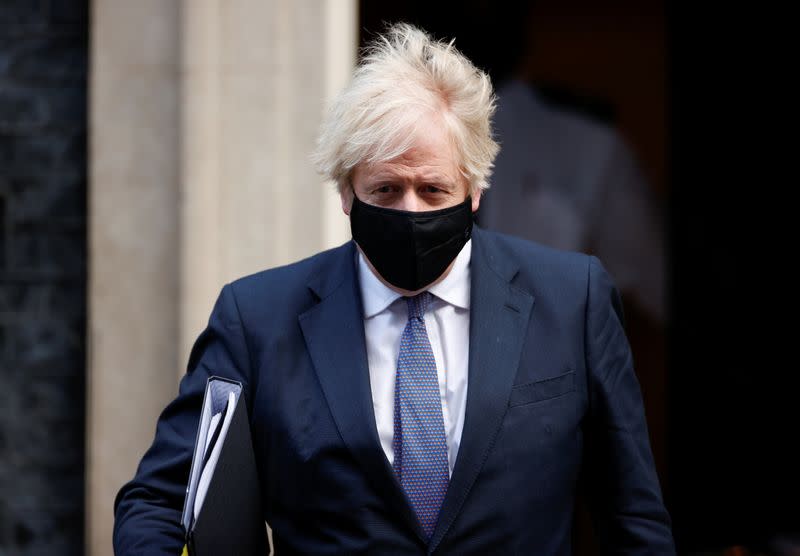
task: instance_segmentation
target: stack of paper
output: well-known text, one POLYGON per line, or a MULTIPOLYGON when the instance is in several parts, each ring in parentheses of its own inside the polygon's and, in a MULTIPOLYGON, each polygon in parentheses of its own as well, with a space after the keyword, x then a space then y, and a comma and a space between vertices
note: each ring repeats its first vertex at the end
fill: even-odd
POLYGON ((266 530, 260 503, 260 489, 250 433, 248 416, 240 383, 217 377, 211 377, 207 384, 192 461, 182 520, 187 536, 188 551, 191 556, 260 555, 266 554, 266 530))

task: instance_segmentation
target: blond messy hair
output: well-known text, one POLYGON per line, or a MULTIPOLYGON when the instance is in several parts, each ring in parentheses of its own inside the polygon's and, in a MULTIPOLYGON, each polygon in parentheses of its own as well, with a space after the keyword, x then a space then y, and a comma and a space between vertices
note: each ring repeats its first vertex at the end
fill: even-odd
POLYGON ((350 83, 333 102, 323 122, 313 159, 318 171, 328 179, 335 181, 341 193, 350 187, 350 177, 355 165, 389 161, 405 153, 412 145, 419 125, 423 120, 438 116, 448 129, 449 135, 458 157, 460 170, 475 195, 489 186, 488 181, 499 147, 492 137, 491 120, 497 102, 489 77, 475 66, 455 48, 453 42, 446 43, 432 39, 427 33, 409 24, 401 23, 392 26, 367 47, 350 83))

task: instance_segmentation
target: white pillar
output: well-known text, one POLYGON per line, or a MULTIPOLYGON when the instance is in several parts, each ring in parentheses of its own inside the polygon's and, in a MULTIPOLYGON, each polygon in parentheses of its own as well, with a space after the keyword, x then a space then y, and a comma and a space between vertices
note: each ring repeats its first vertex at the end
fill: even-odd
POLYGON ((87 552, 92 555, 110 554, 113 499, 119 487, 133 475, 137 463, 152 439, 156 417, 176 392, 176 376, 183 373, 190 346, 203 327, 222 284, 248 273, 295 260, 347 240, 350 232, 331 185, 323 185, 309 161, 325 100, 345 84, 356 60, 356 0, 94 0, 92 8, 92 63, 90 83, 90 300, 87 397, 87 552))
POLYGON ((134 473, 137 461, 153 437, 154 419, 176 391, 174 370, 178 364, 178 210, 178 111, 179 105, 178 4, 159 0, 97 0, 92 7, 90 97, 89 244, 89 300, 87 370, 86 544, 92 555, 111 554, 112 505, 116 491, 134 473))
POLYGON ((332 185, 324 185, 309 162, 325 101, 345 85, 352 71, 356 49, 356 17, 354 0, 192 0, 184 16, 181 191, 181 354, 185 359, 193 342, 206 323, 212 305, 223 284, 237 277, 298 259, 348 240, 349 230, 332 185))

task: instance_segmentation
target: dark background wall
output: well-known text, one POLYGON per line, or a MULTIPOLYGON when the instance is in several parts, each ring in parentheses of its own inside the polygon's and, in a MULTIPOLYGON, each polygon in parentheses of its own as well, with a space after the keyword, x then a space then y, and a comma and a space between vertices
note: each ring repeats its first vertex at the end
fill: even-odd
POLYGON ((673 323, 669 364, 670 492, 676 535, 682 546, 698 548, 743 545, 760 554, 797 554, 800 546, 800 454, 797 449, 800 426, 797 350, 798 281, 793 262, 797 251, 796 214, 796 138, 787 114, 795 111, 796 100, 788 95, 787 83, 792 65, 788 13, 758 8, 751 4, 716 6, 680 2, 669 5, 671 123, 671 232, 673 256, 673 323), (782 552, 779 543, 794 537, 794 552, 782 552))
POLYGON ((87 4, 86 0, 0 0, 0 555, 83 554, 85 366, 84 359, 86 300, 86 160, 87 4))

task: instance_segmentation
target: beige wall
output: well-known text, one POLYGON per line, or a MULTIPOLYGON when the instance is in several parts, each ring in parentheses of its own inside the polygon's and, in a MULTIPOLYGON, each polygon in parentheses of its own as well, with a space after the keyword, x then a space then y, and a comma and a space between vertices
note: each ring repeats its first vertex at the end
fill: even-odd
POLYGON ((300 258, 348 239, 348 229, 331 186, 322 184, 308 162, 324 101, 347 81, 356 54, 355 0, 95 0, 92 9, 92 60, 90 84, 90 300, 87 397, 87 544, 90 555, 111 554, 112 504, 118 488, 133 475, 137 462, 152 439, 156 416, 173 395, 192 342, 202 328, 222 284, 239 276, 300 258))

